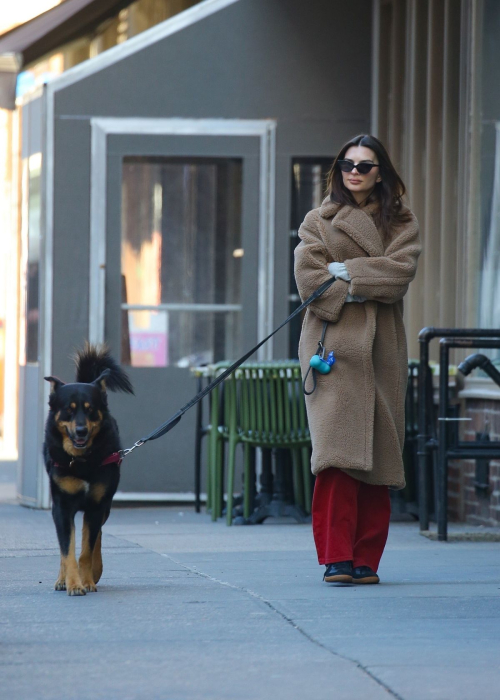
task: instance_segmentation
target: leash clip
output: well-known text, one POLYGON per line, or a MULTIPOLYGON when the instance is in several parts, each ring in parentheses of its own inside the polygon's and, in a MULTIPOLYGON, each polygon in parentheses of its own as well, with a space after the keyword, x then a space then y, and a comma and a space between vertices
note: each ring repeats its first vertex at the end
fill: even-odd
POLYGON ((144 441, 139 439, 139 440, 135 442, 133 446, 124 450, 120 450, 119 452, 123 458, 129 455, 132 451, 138 447, 142 446, 144 443, 144 441))

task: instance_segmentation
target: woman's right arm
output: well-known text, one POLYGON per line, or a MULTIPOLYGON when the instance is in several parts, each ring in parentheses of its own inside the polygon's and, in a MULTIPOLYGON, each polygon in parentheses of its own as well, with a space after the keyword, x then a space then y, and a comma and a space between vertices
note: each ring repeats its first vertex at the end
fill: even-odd
MULTIPOLYGON (((331 279, 331 275, 328 271, 328 264, 332 261, 327 258, 327 252, 319 232, 319 214, 312 210, 306 216, 304 221, 299 229, 298 234, 301 241, 295 249, 295 277, 300 297, 304 301, 319 287, 325 282, 331 279)), ((322 320, 337 322, 339 318, 348 293, 349 283, 338 277, 333 284, 316 300, 309 307, 314 314, 322 320)))

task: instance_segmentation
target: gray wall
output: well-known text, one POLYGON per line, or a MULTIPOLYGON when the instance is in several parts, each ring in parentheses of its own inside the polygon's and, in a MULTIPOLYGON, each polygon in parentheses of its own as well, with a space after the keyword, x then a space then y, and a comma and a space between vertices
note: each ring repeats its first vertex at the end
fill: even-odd
MULTIPOLYGON (((74 376, 69 354, 87 337, 90 191, 90 116, 100 116, 277 119, 275 294, 274 317, 277 322, 288 314, 288 294, 291 158, 299 156, 331 156, 353 135, 369 130, 370 118, 371 36, 371 0, 241 0, 227 8, 56 93, 55 105, 54 206, 54 298, 53 371, 67 381, 74 376)), ((275 340, 275 357, 286 357, 288 341, 284 331, 275 340)), ((193 488, 190 468, 185 489, 193 488)))
MULTIPOLYGON (((19 414, 18 447, 19 451, 17 487, 22 503, 28 505, 36 505, 42 490, 39 480, 42 476, 41 466, 42 460, 41 447, 42 441, 43 423, 46 407, 40 405, 40 377, 39 358, 40 332, 38 332, 38 355, 36 351, 36 337, 32 336, 32 353, 27 353, 26 364, 19 367, 19 414)), ((22 127, 21 157, 23 161, 33 155, 42 152, 42 129, 43 121, 42 100, 39 96, 32 99, 23 106, 21 123, 22 127)), ((37 292, 31 285, 39 286, 38 280, 32 279, 26 270, 27 297, 33 302, 36 298, 37 292)), ((38 287, 38 309, 42 313, 42 290, 38 287)), ((32 226, 32 232, 37 231, 36 222, 27 221, 23 224, 32 226)), ((42 255, 41 241, 39 251, 42 255)), ((28 341, 28 333, 24 340, 28 341)), ((24 196, 29 196, 27 190, 24 196)))
MULTIPOLYGON (((277 118, 276 261, 276 319, 285 316, 287 292, 290 167, 291 156, 332 155, 343 142, 355 134, 369 129, 370 99, 371 0, 242 0, 232 6, 63 90, 56 94, 54 231, 55 237, 55 302, 53 366, 65 377, 73 371, 67 354, 87 336, 90 186, 90 116, 277 118)), ((275 342, 278 357, 287 353, 285 333, 275 342)))

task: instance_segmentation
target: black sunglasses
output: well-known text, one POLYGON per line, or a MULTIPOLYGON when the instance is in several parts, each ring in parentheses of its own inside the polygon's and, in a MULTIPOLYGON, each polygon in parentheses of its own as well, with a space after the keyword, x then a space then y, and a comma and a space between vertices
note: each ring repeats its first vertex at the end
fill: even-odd
POLYGON ((337 163, 339 167, 342 172, 351 172, 355 166, 359 174, 366 174, 370 172, 373 167, 378 167, 379 164, 372 163, 366 162, 362 162, 355 164, 349 160, 338 160, 337 163))

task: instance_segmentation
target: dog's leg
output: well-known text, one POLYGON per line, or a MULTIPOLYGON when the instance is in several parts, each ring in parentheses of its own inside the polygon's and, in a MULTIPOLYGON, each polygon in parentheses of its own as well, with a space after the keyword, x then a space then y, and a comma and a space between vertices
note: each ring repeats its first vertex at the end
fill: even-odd
POLYGON ((65 562, 61 553, 60 571, 59 572, 58 578, 55 584, 55 590, 59 591, 66 590, 66 571, 65 562))
POLYGON ((93 551, 92 562, 92 572, 94 583, 97 584, 100 579, 102 574, 103 568, 101 549, 102 532, 100 531, 97 538, 95 546, 93 551))
MULTIPOLYGON (((102 530, 99 530, 99 532, 94 549, 93 554, 92 563, 93 581, 97 584, 101 577, 103 569, 102 555, 101 550, 102 530)), ((103 525, 109 517, 110 510, 109 505, 105 511, 102 523, 103 525)))
POLYGON ((56 591, 61 591, 66 590, 66 570, 65 557, 63 554, 63 546, 61 541, 66 539, 64 531, 60 536, 60 529, 64 529, 61 523, 58 527, 58 522, 61 522, 60 507, 59 503, 54 498, 52 509, 52 514, 55 525, 60 547, 60 567, 59 574, 54 587, 56 591))
POLYGON ((85 590, 82 584, 79 573, 75 555, 75 537, 74 514, 61 507, 60 502, 55 500, 53 504, 52 511, 60 546, 61 556, 61 566, 59 576, 55 585, 56 590, 64 590, 62 582, 62 576, 64 573, 64 585, 67 591, 68 595, 85 595, 85 590))
POLYGON ((96 585, 97 581, 94 577, 93 568, 94 557, 97 544, 99 540, 99 555, 100 553, 100 531, 102 520, 102 513, 99 511, 84 512, 82 536, 82 546, 81 555, 79 561, 79 568, 83 586, 87 592, 93 592, 97 591, 96 585))

